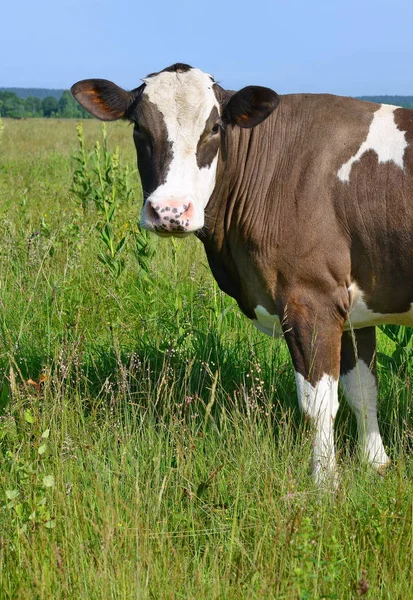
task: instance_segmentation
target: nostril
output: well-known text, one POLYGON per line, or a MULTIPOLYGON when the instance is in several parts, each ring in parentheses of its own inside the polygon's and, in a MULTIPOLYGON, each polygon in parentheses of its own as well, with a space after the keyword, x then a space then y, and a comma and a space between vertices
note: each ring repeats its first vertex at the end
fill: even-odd
POLYGON ((184 204, 182 208, 183 208, 183 210, 180 215, 181 217, 185 217, 187 219, 192 219, 194 214, 194 210, 192 202, 188 204, 184 204))
POLYGON ((147 202, 146 205, 147 216, 151 222, 157 222, 159 219, 159 212, 158 212, 160 208, 159 206, 155 206, 155 207, 149 202, 147 202))

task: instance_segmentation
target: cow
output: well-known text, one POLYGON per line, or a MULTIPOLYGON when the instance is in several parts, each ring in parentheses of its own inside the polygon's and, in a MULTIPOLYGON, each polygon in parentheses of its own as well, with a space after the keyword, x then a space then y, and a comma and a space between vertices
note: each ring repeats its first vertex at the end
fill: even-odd
POLYGON ((334 422, 338 408, 338 381, 356 418, 362 456, 381 473, 389 462, 379 430, 377 417, 376 324, 413 325, 413 110, 326 94, 302 94, 280 95, 266 87, 248 86, 236 92, 224 89, 210 75, 180 62, 146 77, 141 85, 129 92, 104 79, 89 79, 75 83, 72 94, 89 113, 102 120, 126 119, 132 123, 144 198, 141 226, 159 235, 183 237, 193 233, 202 241, 212 273, 221 289, 236 300, 242 312, 265 334, 284 336, 292 359, 300 409, 314 426, 312 468, 315 480, 322 485, 337 480, 334 438, 334 422))

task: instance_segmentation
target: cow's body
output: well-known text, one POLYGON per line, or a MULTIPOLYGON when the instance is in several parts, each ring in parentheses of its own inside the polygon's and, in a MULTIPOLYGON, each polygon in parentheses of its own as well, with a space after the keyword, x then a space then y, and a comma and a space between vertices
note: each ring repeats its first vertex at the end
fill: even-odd
POLYGON ((180 235, 194 231, 203 242, 212 272, 222 290, 236 299, 243 313, 267 334, 284 333, 294 364, 300 408, 315 423, 314 473, 320 479, 335 471, 333 425, 338 406, 337 386, 340 374, 345 395, 357 417, 360 443, 367 459, 380 469, 389 462, 378 429, 376 411, 377 391, 375 367, 375 325, 382 323, 413 324, 413 111, 328 95, 291 95, 280 97, 265 88, 246 88, 237 93, 224 91, 207 75, 184 65, 177 65, 147 78, 142 86, 130 94, 98 79, 74 85, 74 94, 89 111, 101 118, 128 118, 135 123, 135 141, 146 200, 141 221, 145 227, 165 235, 180 235))
POLYGON ((405 133, 395 127, 383 141, 390 146, 394 139, 394 160, 390 152, 386 162, 379 163, 374 147, 366 150, 358 161, 348 166, 368 135, 369 125, 376 112, 402 120, 413 130, 413 111, 330 96, 297 96, 282 96, 279 108, 258 128, 233 130, 229 138, 228 160, 222 163, 223 175, 218 172, 217 182, 223 181, 225 185, 217 185, 206 210, 207 228, 202 236, 213 272, 224 291, 235 297, 246 315, 268 329, 268 319, 255 314, 257 305, 281 319, 279 304, 291 286, 309 286, 330 295, 338 293, 346 315, 345 329, 358 328, 386 322, 412 324, 413 280, 413 263, 410 250, 413 246, 413 171, 413 154, 405 139, 405 133), (266 152, 267 139, 274 140, 271 150, 266 152), (404 162, 394 162, 405 155, 404 162))

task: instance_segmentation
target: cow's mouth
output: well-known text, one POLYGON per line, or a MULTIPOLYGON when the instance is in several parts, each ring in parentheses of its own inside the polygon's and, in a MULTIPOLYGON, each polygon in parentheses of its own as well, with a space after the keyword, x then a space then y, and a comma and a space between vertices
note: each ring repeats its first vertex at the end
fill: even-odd
POLYGON ((181 231, 172 230, 172 231, 165 230, 159 229, 154 229, 151 231, 160 237, 165 238, 171 237, 182 238, 190 236, 193 232, 181 231))

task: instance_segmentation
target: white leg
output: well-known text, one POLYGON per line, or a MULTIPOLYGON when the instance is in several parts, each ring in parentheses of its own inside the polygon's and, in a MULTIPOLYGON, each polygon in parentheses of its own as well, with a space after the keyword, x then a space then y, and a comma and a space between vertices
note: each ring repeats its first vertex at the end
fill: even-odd
POLYGON ((315 432, 313 450, 313 472, 316 482, 322 483, 330 478, 335 479, 335 460, 334 437, 334 421, 338 408, 338 381, 331 376, 324 374, 315 386, 310 383, 300 374, 295 372, 299 405, 304 414, 311 419, 315 427, 315 432))
POLYGON ((340 378, 346 400, 356 416, 357 421, 359 442, 361 447, 362 452, 366 459, 378 469, 384 466, 390 462, 384 448, 379 430, 377 418, 377 388, 376 379, 369 369, 366 363, 359 358, 354 368, 340 378))

